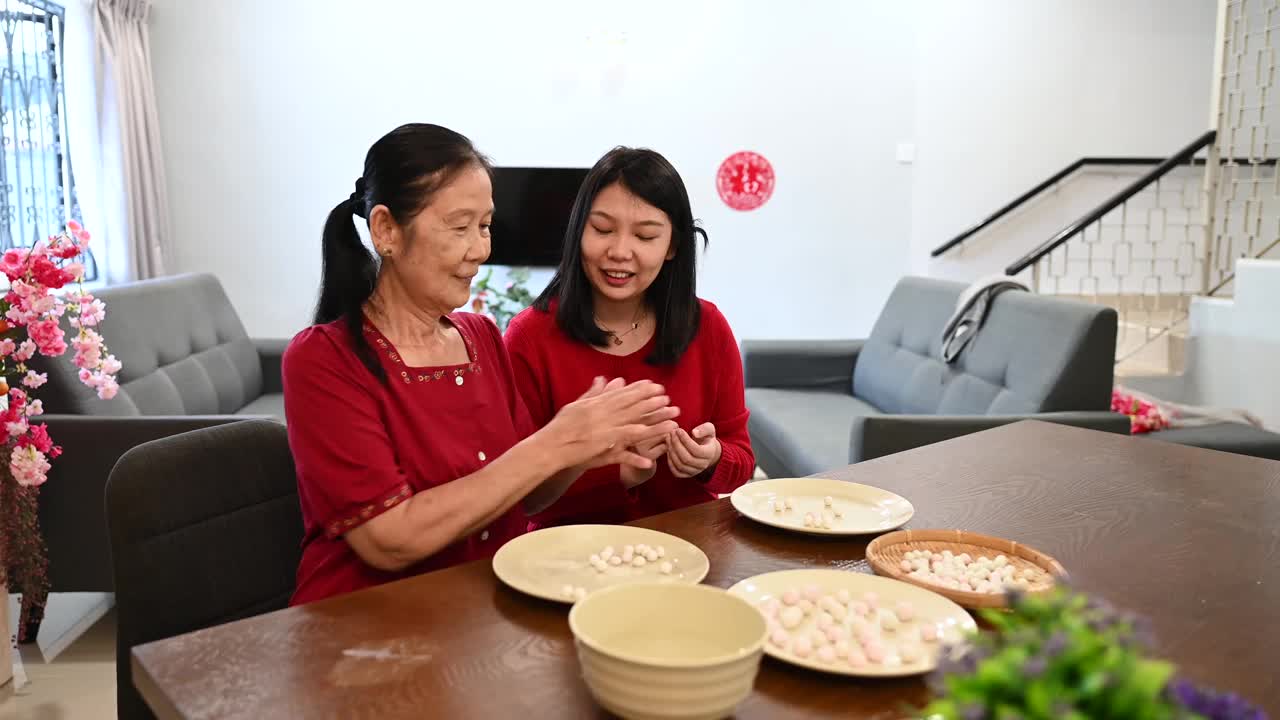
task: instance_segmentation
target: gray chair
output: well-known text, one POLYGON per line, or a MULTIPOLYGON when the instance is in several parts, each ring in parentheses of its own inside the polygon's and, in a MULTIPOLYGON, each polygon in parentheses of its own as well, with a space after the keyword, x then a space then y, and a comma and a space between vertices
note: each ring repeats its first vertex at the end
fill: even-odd
POLYGON ((965 284, 909 276, 898 283, 866 341, 747 341, 742 344, 750 436, 760 467, 772 477, 804 476, 987 429, 1029 417, 1118 433, 1128 432, 1128 417, 1109 413, 1117 324, 1116 312, 1107 307, 1017 291, 998 294, 979 333, 952 366, 940 361, 941 334, 965 284))
POLYGON ((126 452, 112 471, 106 487, 106 507, 118 618, 117 641, 117 705, 119 718, 153 718, 132 683, 131 650, 135 646, 286 607, 294 588, 303 530, 294 466, 284 425, 260 420, 212 427, 145 443, 126 452))
POLYGON ((147 441, 195 429, 256 417, 284 418, 280 363, 287 340, 252 341, 217 279, 209 274, 179 276, 110 287, 96 293, 107 305, 107 316, 100 329, 108 348, 123 363, 118 396, 105 402, 79 381, 69 356, 53 359, 36 357, 32 363, 50 379, 38 393, 48 414, 43 417, 55 442, 63 447, 65 453, 55 461, 39 497, 39 518, 49 548, 49 576, 53 591, 108 591, 112 590, 102 493, 112 467, 127 450, 147 441))

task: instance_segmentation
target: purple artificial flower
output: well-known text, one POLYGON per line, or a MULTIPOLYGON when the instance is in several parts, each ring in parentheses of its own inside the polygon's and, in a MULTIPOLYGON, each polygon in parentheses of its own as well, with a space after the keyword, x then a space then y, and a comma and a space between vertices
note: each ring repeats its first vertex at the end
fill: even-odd
POLYGON ((1186 709, 1201 715, 1210 720, 1267 720, 1268 716, 1260 709, 1253 706, 1235 693, 1217 693, 1211 689, 1198 687, 1188 680, 1175 680, 1166 688, 1171 698, 1186 709))
POLYGON ((1055 658, 1062 654, 1066 650, 1068 641, 1066 635, 1060 631, 1056 631, 1050 637, 1045 644, 1043 650, 1045 654, 1048 658, 1055 658))
POLYGON ((1034 680, 1044 675, 1048 668, 1048 659, 1042 656, 1033 656, 1024 663, 1022 670, 1024 677, 1034 680))

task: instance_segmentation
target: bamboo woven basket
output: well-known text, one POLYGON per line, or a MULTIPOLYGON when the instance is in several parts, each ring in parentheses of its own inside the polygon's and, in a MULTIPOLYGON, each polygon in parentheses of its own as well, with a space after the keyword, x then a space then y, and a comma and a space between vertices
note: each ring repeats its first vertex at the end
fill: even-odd
MULTIPOLYGON (((901 567, 900 563, 910 551, 928 550, 936 553, 948 550, 956 555, 967 553, 974 557, 1004 554, 1016 569, 1034 567, 1047 571, 1051 578, 1066 578, 1067 572, 1056 559, 1034 548, 1006 539, 960 530, 905 530, 888 533, 877 538, 867 546, 866 559, 877 574, 910 583, 944 596, 965 608, 1001 608, 1006 606, 1004 593, 983 593, 953 589, 911 577, 901 567)), ((1055 584, 1054 579, 1033 584, 1025 592, 1029 595, 1039 595, 1051 591, 1055 584)))

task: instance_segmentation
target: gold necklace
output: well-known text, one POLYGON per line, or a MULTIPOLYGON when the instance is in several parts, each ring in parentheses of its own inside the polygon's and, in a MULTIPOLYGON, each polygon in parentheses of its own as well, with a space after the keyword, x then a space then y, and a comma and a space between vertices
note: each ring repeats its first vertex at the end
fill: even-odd
MULTIPOLYGON (((641 305, 629 328, 621 334, 607 328, 603 328, 606 334, 611 338, 614 346, 620 346, 624 343, 623 338, 637 330, 645 318, 644 316, 645 310, 643 305, 641 305)), ((598 317, 593 315, 598 325, 603 326, 603 324, 598 317)))

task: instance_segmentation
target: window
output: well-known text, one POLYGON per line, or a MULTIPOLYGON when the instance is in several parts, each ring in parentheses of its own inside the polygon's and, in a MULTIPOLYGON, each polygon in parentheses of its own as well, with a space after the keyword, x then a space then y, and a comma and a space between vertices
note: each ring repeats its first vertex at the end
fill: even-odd
MULTIPOLYGON (((16 247, 30 247, 35 242, 61 230, 69 219, 81 220, 68 148, 63 70, 64 15, 62 6, 45 0, 0 0, 0 29, 4 44, 3 73, 0 77, 0 251, 16 247)), ((98 269, 92 255, 82 258, 86 268, 85 281, 97 280, 98 269)))

